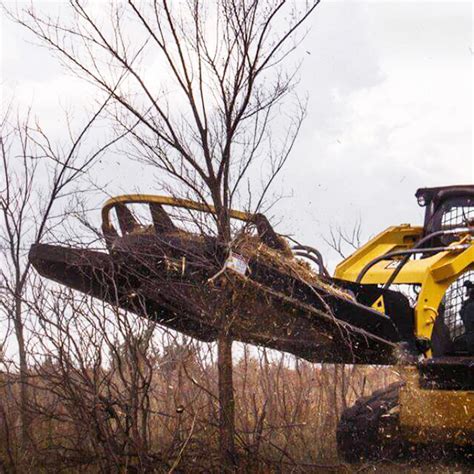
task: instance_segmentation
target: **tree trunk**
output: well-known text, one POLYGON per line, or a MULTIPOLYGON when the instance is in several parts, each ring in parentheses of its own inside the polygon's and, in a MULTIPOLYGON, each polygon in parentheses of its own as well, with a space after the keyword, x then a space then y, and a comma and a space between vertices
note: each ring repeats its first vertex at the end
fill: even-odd
POLYGON ((26 449, 29 443, 29 431, 30 421, 28 401, 28 373, 25 342, 24 337, 22 314, 22 305, 21 296, 15 296, 15 318, 14 323, 15 333, 18 345, 19 363, 20 396, 20 419, 21 429, 20 434, 21 438, 20 443, 22 449, 26 449))
POLYGON ((218 342, 218 374, 220 429, 220 448, 222 467, 222 472, 233 472, 235 467, 236 462, 234 438, 235 432, 235 407, 233 385, 232 340, 226 325, 223 325, 220 331, 218 342))

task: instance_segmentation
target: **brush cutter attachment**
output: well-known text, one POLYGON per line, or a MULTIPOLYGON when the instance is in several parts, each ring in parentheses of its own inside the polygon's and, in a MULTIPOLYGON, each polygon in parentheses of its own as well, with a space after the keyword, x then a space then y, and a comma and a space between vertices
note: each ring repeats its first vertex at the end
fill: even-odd
MULTIPOLYGON (((245 223, 227 244, 209 229, 216 221, 217 212, 213 207, 201 203, 161 196, 127 195, 108 200, 102 211, 102 226, 107 252, 44 244, 33 245, 29 255, 30 261, 41 275, 74 289, 203 341, 214 341, 224 325, 236 340, 288 352, 311 361, 330 362, 391 364, 396 360, 401 339, 400 329, 391 317, 366 304, 383 290, 358 284, 330 279, 320 257, 308 247, 298 247, 292 252, 285 239, 277 234, 263 215, 230 210, 228 217, 245 223), (320 268, 319 274, 299 258, 309 256, 320 268)), ((384 294, 387 301, 391 301, 391 293, 388 289, 384 294)), ((403 301, 393 301, 392 305, 402 305, 403 301)))

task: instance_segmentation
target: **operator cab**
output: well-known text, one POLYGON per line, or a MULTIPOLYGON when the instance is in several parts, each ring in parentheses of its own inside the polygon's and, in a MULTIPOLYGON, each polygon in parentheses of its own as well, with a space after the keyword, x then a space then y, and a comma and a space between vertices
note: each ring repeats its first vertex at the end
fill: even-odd
MULTIPOLYGON (((469 227, 474 226, 474 185, 462 185, 458 186, 453 186, 426 188, 422 188, 418 189, 415 195, 420 206, 426 207, 424 223, 424 236, 443 230, 449 230, 462 227, 469 227)), ((446 245, 454 241, 455 237, 451 235, 432 238, 426 245, 428 247, 442 245, 446 245)))
MULTIPOLYGON (((459 354, 474 354, 474 293, 471 289, 474 281, 474 269, 466 272, 450 285, 446 292, 439 310, 439 316, 436 321, 433 331, 433 351, 435 356, 454 353, 459 354)), ((426 207, 424 223, 424 236, 445 230, 447 231, 458 228, 474 227, 474 185, 461 185, 418 189, 415 194, 421 206, 426 207)), ((457 240, 457 236, 451 234, 445 235, 440 234, 434 237, 426 242, 425 247, 446 246, 457 240)))

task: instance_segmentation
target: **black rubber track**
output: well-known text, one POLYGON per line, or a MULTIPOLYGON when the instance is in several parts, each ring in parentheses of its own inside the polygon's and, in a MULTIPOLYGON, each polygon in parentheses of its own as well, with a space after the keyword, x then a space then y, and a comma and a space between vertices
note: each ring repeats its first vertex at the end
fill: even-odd
POLYGON ((343 412, 337 428, 337 443, 339 453, 346 462, 353 463, 386 459, 393 460, 402 458, 406 452, 407 446, 401 437, 399 419, 399 394, 402 383, 394 383, 384 389, 376 391, 370 396, 359 399, 354 405, 343 412))

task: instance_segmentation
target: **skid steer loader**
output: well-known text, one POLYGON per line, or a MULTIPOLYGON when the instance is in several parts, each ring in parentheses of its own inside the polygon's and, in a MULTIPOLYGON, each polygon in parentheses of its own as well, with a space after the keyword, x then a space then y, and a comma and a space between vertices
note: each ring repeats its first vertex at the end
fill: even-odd
POLYGON ((419 204, 426 207, 424 226, 402 225, 388 228, 339 264, 333 277, 329 275, 320 253, 314 248, 300 244, 290 245, 288 239, 276 233, 264 215, 230 210, 229 217, 244 223, 226 243, 209 229, 217 211, 210 205, 170 197, 147 195, 126 195, 110 199, 102 210, 102 226, 105 243, 104 251, 45 244, 33 245, 28 256, 40 275, 203 341, 215 341, 224 323, 234 339, 287 352, 314 362, 398 365, 405 375, 404 381, 358 401, 343 413, 337 432, 338 448, 347 461, 399 457, 416 445, 459 447, 470 457, 474 441, 474 185, 419 189, 416 194, 419 204))
POLYGON ((412 346, 416 359, 402 367, 403 381, 358 401, 343 413, 337 431, 337 439, 340 452, 349 461, 402 457, 421 445, 431 448, 431 456, 441 454, 443 450, 460 451, 474 463, 474 243, 474 185, 418 189, 416 195, 419 204, 426 208, 423 228, 404 225, 387 229, 338 265, 335 274, 337 279, 378 288, 381 296, 372 304, 398 321, 398 325, 403 327, 403 339, 412 346), (398 307, 394 308, 389 296, 398 298, 398 307))

